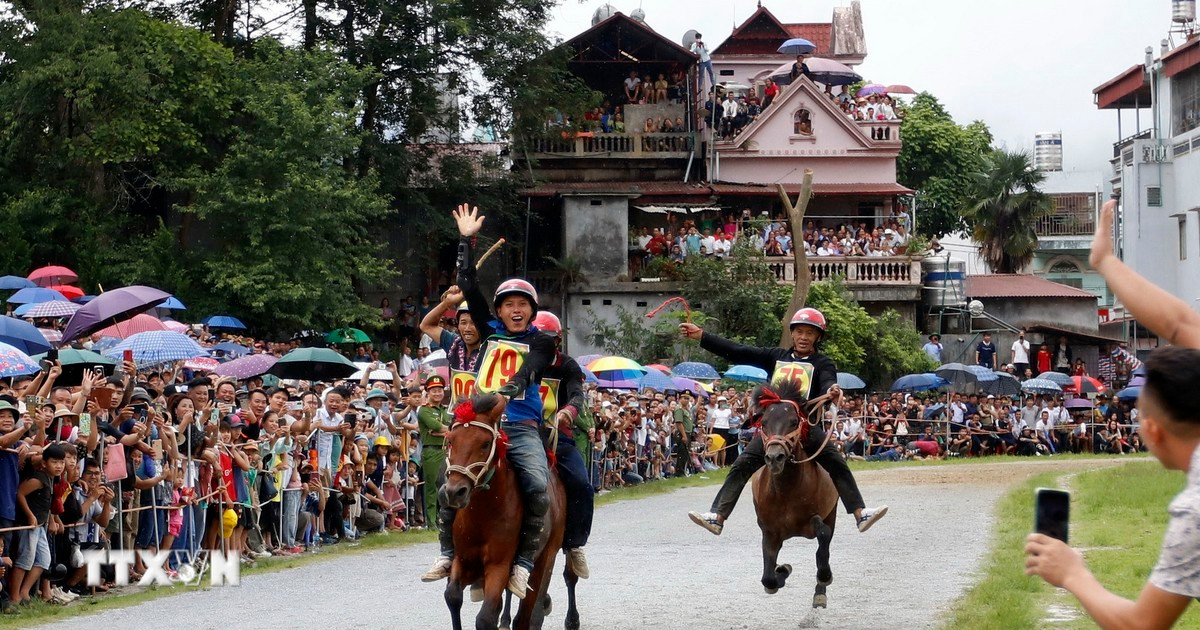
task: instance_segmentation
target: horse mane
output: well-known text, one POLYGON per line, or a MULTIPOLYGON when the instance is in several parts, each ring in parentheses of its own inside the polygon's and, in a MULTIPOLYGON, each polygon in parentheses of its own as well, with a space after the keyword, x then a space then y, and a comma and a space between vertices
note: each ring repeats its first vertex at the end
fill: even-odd
POLYGON ((465 424, 476 420, 478 414, 486 414, 495 408, 500 402, 500 397, 494 394, 475 394, 468 399, 461 402, 453 409, 454 424, 465 424))
POLYGON ((761 407, 758 402, 765 396, 769 398, 776 397, 783 400, 793 401, 802 409, 807 400, 802 391, 798 382, 790 379, 788 379, 775 383, 769 383, 761 385, 755 388, 752 394, 752 401, 761 413, 761 407))

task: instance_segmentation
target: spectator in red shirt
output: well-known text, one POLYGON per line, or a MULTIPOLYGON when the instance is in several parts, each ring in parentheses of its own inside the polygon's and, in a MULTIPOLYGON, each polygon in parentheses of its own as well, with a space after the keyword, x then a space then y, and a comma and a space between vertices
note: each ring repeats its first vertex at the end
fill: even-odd
POLYGON ((646 248, 649 254, 654 257, 664 256, 668 250, 668 244, 662 233, 661 229, 655 228, 651 239, 646 248))
POLYGON ((762 109, 765 110, 769 107, 779 92, 779 88, 774 81, 769 78, 766 81, 764 92, 764 100, 762 105, 762 109))

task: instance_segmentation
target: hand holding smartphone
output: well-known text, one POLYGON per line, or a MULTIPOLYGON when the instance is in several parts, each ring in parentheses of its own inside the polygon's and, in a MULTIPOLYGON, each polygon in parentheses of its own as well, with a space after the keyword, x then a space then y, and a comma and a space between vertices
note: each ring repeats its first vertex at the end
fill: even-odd
POLYGON ((1043 488, 1038 488, 1035 493, 1035 532, 1057 539, 1065 543, 1068 542, 1070 504, 1070 495, 1067 491, 1043 488))

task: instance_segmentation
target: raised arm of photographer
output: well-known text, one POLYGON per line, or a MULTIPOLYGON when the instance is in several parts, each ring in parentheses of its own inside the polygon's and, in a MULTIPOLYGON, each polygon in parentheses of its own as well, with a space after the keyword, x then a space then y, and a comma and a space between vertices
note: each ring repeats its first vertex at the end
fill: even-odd
POLYGON ((439 343, 441 335, 441 329, 439 323, 443 314, 448 310, 455 309, 463 299, 463 294, 456 284, 442 294, 441 299, 426 315, 419 324, 420 330, 431 338, 435 343, 439 343))
POLYGON ((1137 321, 1173 344, 1193 348, 1200 348, 1200 315, 1182 300, 1144 278, 1118 258, 1114 253, 1112 238, 1116 200, 1109 200, 1102 208, 1091 248, 1090 265, 1102 275, 1123 306, 1132 314, 1137 321))

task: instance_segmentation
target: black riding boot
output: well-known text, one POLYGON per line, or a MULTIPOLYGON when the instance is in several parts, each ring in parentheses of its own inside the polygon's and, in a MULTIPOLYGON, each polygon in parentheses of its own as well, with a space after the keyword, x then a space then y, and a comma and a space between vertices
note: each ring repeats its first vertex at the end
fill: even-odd
POLYGON ((440 549, 443 556, 450 557, 454 557, 453 526, 457 510, 443 505, 439 502, 438 518, 440 522, 439 537, 440 549))
POLYGON ((524 514, 517 554, 516 563, 532 571, 534 562, 542 542, 545 528, 545 516, 549 507, 549 496, 547 492, 542 492, 524 496, 524 514))

